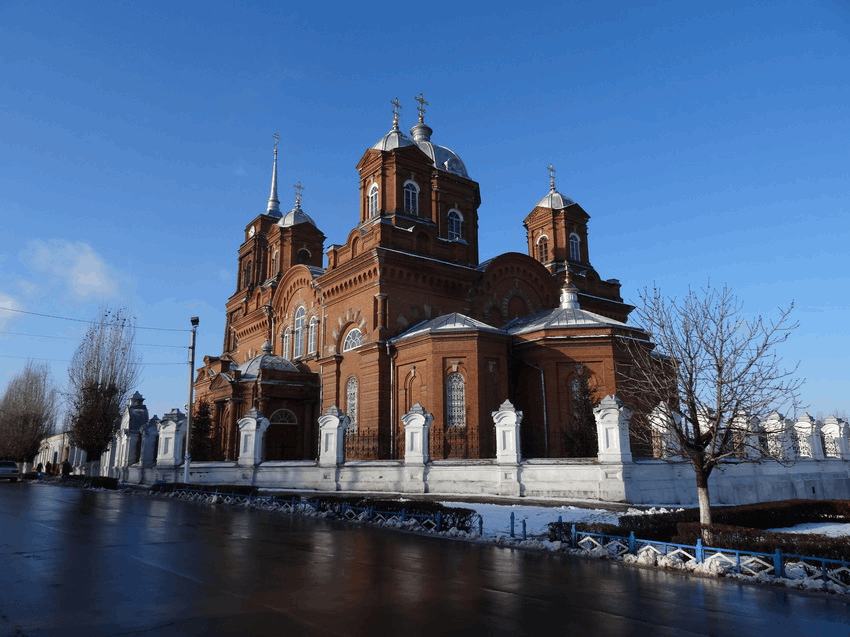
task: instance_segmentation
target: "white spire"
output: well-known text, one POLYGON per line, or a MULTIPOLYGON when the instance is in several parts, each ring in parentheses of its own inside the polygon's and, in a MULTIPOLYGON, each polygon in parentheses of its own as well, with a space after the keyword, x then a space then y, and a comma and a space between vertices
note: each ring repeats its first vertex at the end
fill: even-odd
POLYGON ((277 175, 277 162, 278 150, 279 134, 275 132, 274 137, 275 141, 274 148, 274 157, 271 190, 267 208, 267 214, 278 217, 282 216, 280 211, 277 193, 278 180, 277 175))

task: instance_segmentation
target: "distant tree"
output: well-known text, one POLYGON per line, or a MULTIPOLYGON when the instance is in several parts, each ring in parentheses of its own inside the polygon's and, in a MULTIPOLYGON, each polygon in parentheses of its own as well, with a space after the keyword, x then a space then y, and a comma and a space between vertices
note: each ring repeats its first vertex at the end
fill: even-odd
POLYGON ((69 406, 68 418, 70 427, 72 444, 86 451, 89 459, 96 459, 105 449, 113 434, 123 406, 134 386, 138 383, 141 367, 141 359, 134 346, 136 324, 126 308, 113 309, 102 308, 99 315, 84 337, 77 349, 68 368, 69 382, 68 390, 69 406))
POLYGON ((191 448, 190 453, 192 460, 201 461, 212 460, 214 455, 213 444, 214 442, 211 436, 212 428, 212 418, 211 407, 208 401, 203 398, 196 402, 193 418, 191 437, 191 448))
POLYGON ((802 380, 795 379, 796 367, 786 371, 775 347, 784 342, 798 325, 788 318, 794 305, 779 310, 778 318, 768 322, 761 317, 746 319, 741 314, 742 304, 727 287, 716 289, 709 286, 699 293, 691 290, 682 300, 665 298, 657 288, 640 293, 642 303, 637 309, 638 323, 651 334, 657 348, 653 352, 636 344, 626 345, 635 361, 624 374, 624 384, 632 395, 655 396, 661 401, 653 417, 654 425, 634 429, 631 435, 641 437, 661 455, 679 455, 690 461, 695 474, 704 541, 710 541, 711 512, 708 479, 714 468, 729 457, 743 460, 761 457, 763 450, 754 424, 764 421, 772 411, 796 407, 802 380))
POLYGON ((57 413, 58 399, 58 391, 51 378, 49 365, 28 360, 22 371, 14 376, 7 386, 0 403, 0 457, 21 462, 30 462, 39 450, 41 440, 52 433, 57 413))

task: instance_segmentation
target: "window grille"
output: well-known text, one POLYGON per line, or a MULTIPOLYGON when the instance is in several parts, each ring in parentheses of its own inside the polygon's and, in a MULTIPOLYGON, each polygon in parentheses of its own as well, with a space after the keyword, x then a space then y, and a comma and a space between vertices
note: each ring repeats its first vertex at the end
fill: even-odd
POLYGON ((447 376, 446 381, 447 422, 447 427, 463 427, 466 425, 465 416, 465 381, 461 374, 457 372, 453 372, 447 376))
POLYGON ((352 432, 357 430, 357 381, 355 377, 350 377, 346 386, 346 414, 350 421, 349 428, 352 432))
POLYGON ((418 197, 419 191, 417 185, 411 182, 407 182, 404 187, 404 213, 412 215, 418 215, 418 197))

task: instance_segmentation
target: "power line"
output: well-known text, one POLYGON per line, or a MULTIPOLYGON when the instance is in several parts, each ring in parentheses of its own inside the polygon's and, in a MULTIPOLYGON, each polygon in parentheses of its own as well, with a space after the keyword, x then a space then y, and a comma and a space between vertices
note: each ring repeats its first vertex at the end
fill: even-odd
MULTIPOLYGON (((0 334, 6 334, 39 338, 44 338, 62 340, 74 340, 78 342, 79 338, 48 335, 31 334, 14 332, 12 331, 0 330, 0 334)), ((159 344, 153 344, 135 343, 136 346, 171 348, 184 349, 188 349, 188 346, 179 346, 159 344)))
MULTIPOLYGON (((56 319, 93 324, 99 324, 99 321, 95 321, 66 317, 33 312, 4 307, 0 307, 0 311, 6 311, 56 319)), ((188 329, 160 328, 156 327, 145 327, 135 326, 135 329, 160 331, 183 332, 192 332, 188 329)))
MULTIPOLYGON (((60 362, 67 363, 71 362, 70 360, 60 359, 54 359, 32 356, 22 356, 0 355, 0 358, 16 359, 51 362, 60 362)), ((159 365, 186 365, 188 362, 170 363, 150 363, 142 362, 141 367, 159 365)))

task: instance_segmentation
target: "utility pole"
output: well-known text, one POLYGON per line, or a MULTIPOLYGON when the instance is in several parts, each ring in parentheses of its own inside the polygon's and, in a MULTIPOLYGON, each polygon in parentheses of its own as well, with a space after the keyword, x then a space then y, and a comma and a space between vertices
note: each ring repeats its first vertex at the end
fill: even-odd
POLYGON ((192 419, 193 401, 194 386, 193 383, 194 379, 195 349, 196 333, 199 322, 199 317, 191 317, 190 321, 192 325, 191 339, 189 351, 190 355, 189 364, 188 399, 187 414, 187 426, 184 461, 184 484, 188 486, 190 481, 190 467, 191 457, 190 450, 192 419))

